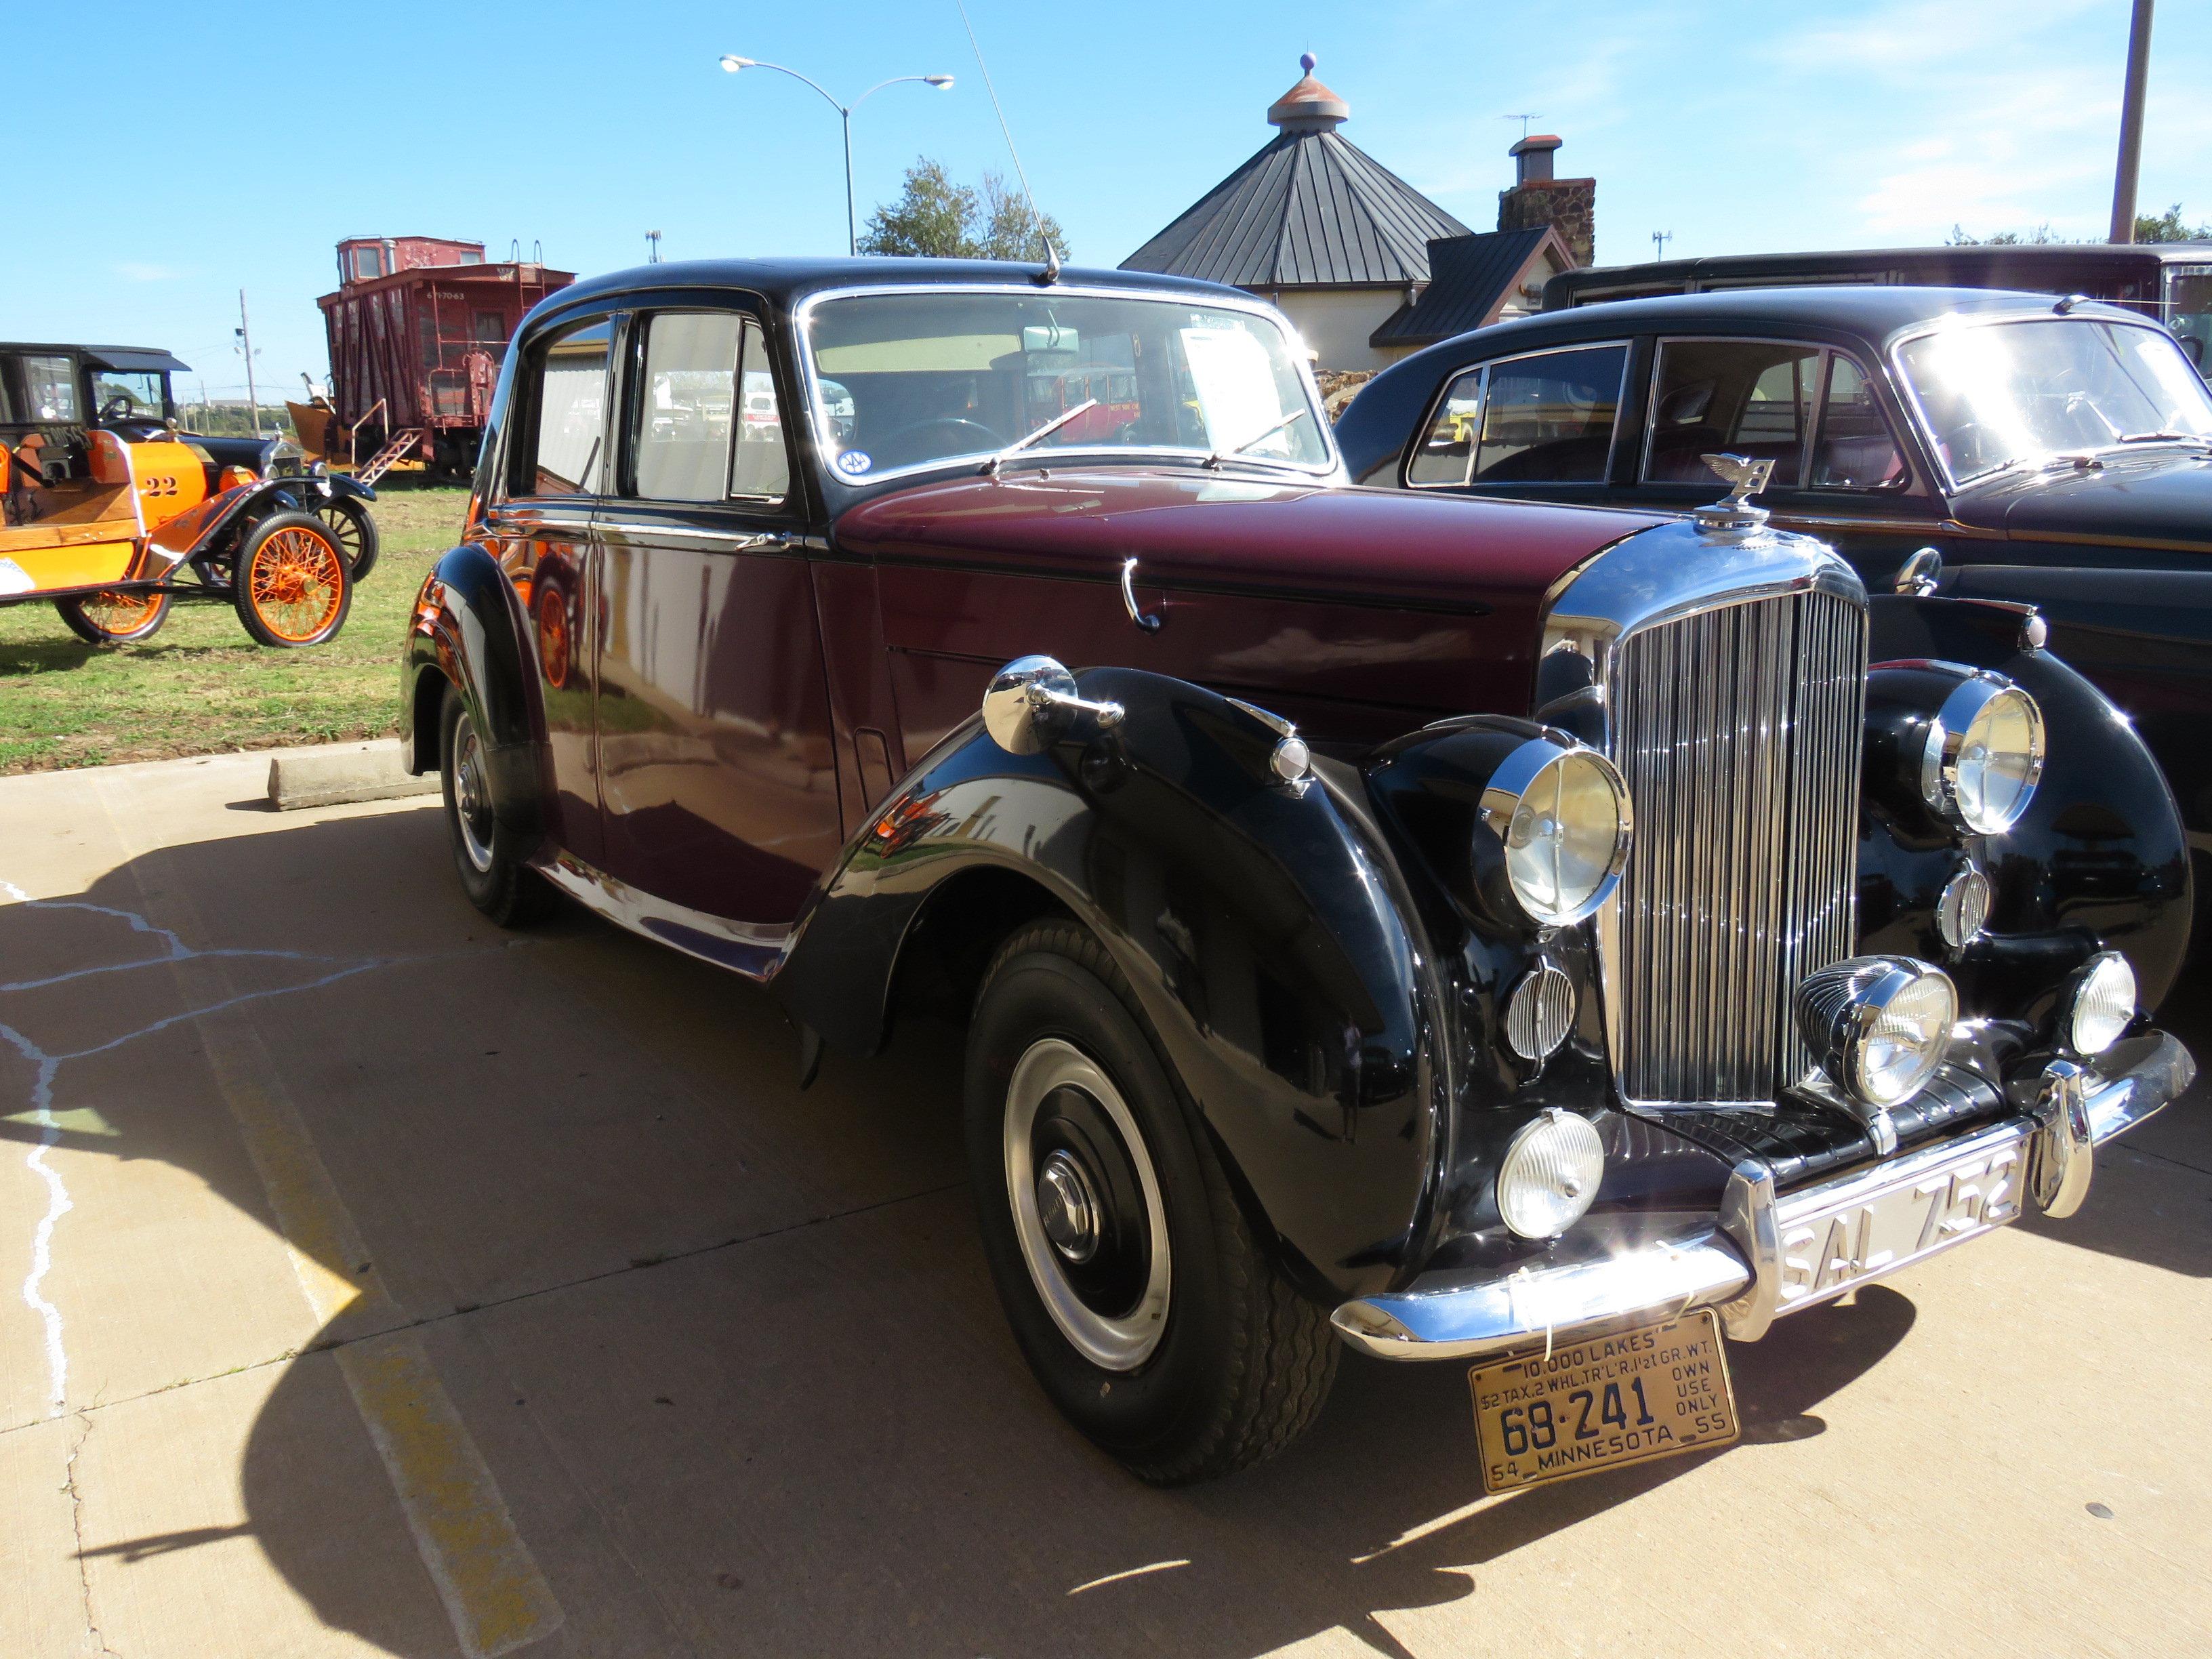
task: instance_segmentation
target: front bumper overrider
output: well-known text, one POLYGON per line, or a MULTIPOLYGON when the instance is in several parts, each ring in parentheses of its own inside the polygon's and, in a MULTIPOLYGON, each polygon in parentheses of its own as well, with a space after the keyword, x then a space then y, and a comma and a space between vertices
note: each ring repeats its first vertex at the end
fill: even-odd
POLYGON ((1358 1297, 1336 1308, 1332 1323, 1351 1346, 1382 1358, 1486 1359, 1718 1307, 1727 1334, 1741 1341, 1762 1336, 1774 1318, 1816 1304, 2016 1219, 2027 1203, 2054 1217, 2072 1214, 2087 1191, 2095 1147, 2148 1117, 2187 1090, 2197 1072, 2190 1052, 2172 1036, 2155 1032, 2116 1044, 2093 1069, 2055 1060, 2014 1095, 2015 1109, 2002 1118, 1831 1178, 1778 1194, 1770 1170, 1747 1158, 1730 1175, 1721 1212, 1709 1229, 1601 1256, 1482 1279, 1423 1277, 1403 1291, 1358 1297), (1907 1249, 1871 1251, 1865 1246, 1877 1218, 1909 1200, 1924 1219, 1907 1249))

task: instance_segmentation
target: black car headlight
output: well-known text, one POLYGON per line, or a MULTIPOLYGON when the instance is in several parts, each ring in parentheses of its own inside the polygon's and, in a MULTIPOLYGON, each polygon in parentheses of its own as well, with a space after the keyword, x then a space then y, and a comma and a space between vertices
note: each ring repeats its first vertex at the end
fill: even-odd
POLYGON ((1595 750, 1549 736, 1529 739, 1506 757, 1482 790, 1480 822, 1502 847, 1506 878, 1515 901, 1528 917, 1541 926, 1556 927, 1577 921, 1593 913, 1616 887, 1630 849, 1632 826, 1626 786, 1611 763, 1595 750))
POLYGON ((1868 711, 1869 785, 1895 810, 1928 814, 1954 832, 1993 835, 2010 830, 2027 811, 2044 769, 2046 751, 2045 723, 2039 706, 2027 691, 2003 676, 1952 663, 1911 661, 1877 665, 1869 673, 1868 711))

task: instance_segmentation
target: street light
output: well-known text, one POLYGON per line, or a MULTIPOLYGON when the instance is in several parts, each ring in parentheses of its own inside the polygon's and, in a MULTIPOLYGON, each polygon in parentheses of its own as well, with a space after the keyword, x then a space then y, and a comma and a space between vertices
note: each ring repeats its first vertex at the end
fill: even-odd
POLYGON ((853 101, 849 106, 841 103, 822 86, 807 76, 785 66, 725 53, 720 59, 720 67, 731 75, 747 69, 764 69, 783 73, 811 88, 838 111, 842 118, 848 201, 848 254, 857 255, 857 235, 852 156, 851 121, 853 112, 869 97, 890 85, 920 82, 940 89, 951 89, 955 77, 948 74, 896 76, 878 83, 853 101))

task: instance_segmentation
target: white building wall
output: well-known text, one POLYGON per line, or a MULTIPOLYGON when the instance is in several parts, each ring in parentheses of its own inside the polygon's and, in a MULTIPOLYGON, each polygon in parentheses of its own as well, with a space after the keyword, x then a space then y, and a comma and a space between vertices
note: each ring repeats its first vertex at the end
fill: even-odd
POLYGON ((1288 315, 1317 358, 1316 368, 1322 371, 1378 370, 1404 354, 1382 352, 1369 344, 1369 335, 1410 298, 1410 288, 1389 289, 1315 289, 1279 290, 1264 295, 1288 315))

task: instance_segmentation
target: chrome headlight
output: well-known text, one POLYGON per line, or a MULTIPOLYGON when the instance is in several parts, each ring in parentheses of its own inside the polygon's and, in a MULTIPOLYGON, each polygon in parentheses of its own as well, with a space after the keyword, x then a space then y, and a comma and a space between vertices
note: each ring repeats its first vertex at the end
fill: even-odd
POLYGON ((1583 1117, 1554 1108, 1547 1110, 1516 1133, 1498 1170, 1496 1189, 1500 1217, 1515 1233, 1534 1240, 1559 1237, 1589 1209, 1596 1194, 1603 1170, 1603 1146, 1596 1129, 1583 1117))
POLYGON ((1962 682, 1947 697, 1929 730, 1921 764, 1920 789, 1927 805, 1969 830, 1983 835, 2008 831, 2025 812, 2042 773, 2045 751, 2044 720, 2034 699, 2026 690, 1999 676, 1982 672, 1962 682))
POLYGON ((1563 926, 1592 914, 1615 889, 1629 852, 1632 826, 1627 790, 1617 770, 1598 750, 1538 737, 1525 742, 1499 764, 1481 793, 1480 820, 1504 848, 1504 866, 1513 897, 1524 912, 1541 926, 1563 926))
POLYGON ((1941 1062, 1957 1014, 1957 994, 1950 979, 1938 969, 1910 957, 1885 956, 1847 959, 1808 975, 1796 994, 1800 1030, 1822 1070, 1836 1085, 1864 1104, 1886 1109, 1905 1102, 1925 1084, 1941 1062))
POLYGON ((2116 1042, 2136 1015, 2136 984, 2130 963, 2117 951, 2104 951, 2096 955, 2072 982, 2070 1001, 2063 1018, 2065 1040, 2076 1053, 2087 1056, 2099 1054, 2116 1042))

